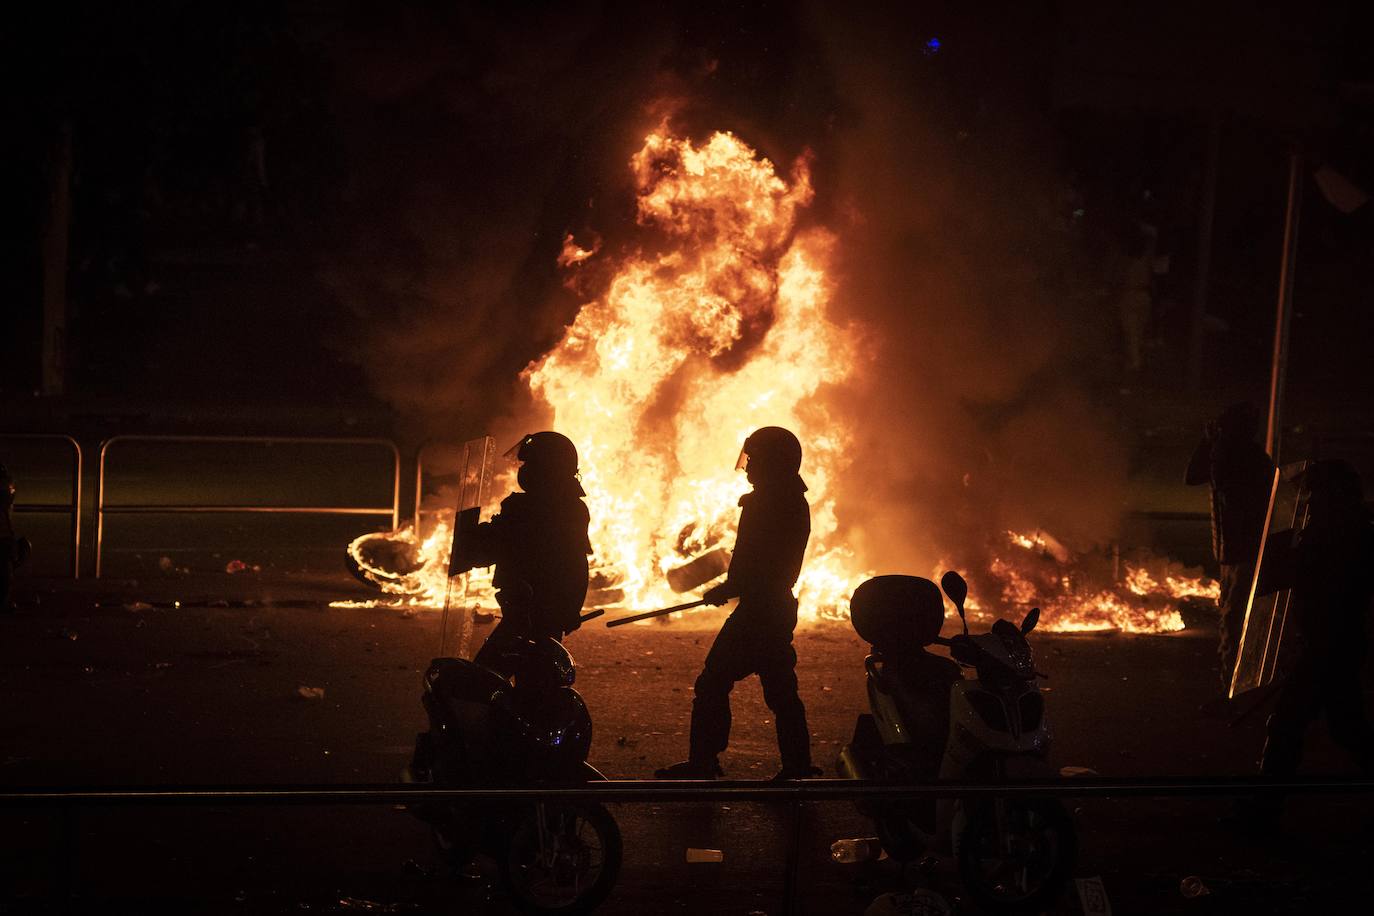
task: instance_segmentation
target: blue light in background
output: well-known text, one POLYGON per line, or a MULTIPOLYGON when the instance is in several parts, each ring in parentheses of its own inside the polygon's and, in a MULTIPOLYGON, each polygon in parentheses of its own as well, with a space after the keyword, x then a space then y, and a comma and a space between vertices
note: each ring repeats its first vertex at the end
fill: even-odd
POLYGON ((937 37, 931 37, 923 44, 923 53, 927 56, 932 56, 940 52, 942 48, 942 41, 937 37))

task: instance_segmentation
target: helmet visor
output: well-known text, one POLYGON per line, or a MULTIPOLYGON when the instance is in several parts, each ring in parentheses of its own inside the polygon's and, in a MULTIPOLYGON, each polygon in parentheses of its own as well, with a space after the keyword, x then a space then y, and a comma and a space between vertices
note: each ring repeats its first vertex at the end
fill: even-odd
POLYGON ((748 454, 745 446, 741 448, 735 467, 735 471, 743 471, 747 469, 749 458, 748 454))
POLYGON ((516 441, 507 451, 503 453, 503 458, 513 461, 519 461, 519 453, 521 449, 531 437, 527 435, 516 441))

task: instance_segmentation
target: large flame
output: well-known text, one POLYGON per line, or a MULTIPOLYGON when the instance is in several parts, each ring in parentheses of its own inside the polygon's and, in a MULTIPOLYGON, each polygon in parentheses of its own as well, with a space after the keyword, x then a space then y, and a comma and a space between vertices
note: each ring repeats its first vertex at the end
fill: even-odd
MULTIPOLYGON (((661 130, 651 133, 631 162, 638 198, 638 223, 660 243, 652 253, 636 248, 622 259, 603 295, 585 304, 558 346, 524 373, 532 390, 553 408, 553 426, 576 442, 591 513, 597 584, 605 595, 637 609, 681 602, 667 583, 666 573, 717 547, 731 547, 739 497, 749 487, 733 463, 748 432, 765 424, 791 428, 803 442, 814 528, 799 588, 802 617, 843 616, 858 570, 846 546, 835 543, 835 480, 847 468, 848 419, 828 412, 819 390, 846 379, 855 366, 856 331, 833 323, 826 312, 832 288, 826 273, 835 239, 823 229, 797 230, 797 216, 813 199, 807 159, 797 161, 788 179, 731 133, 717 132, 699 146, 661 130)), ((579 265, 593 256, 578 248, 564 264, 579 265)))
MULTIPOLYGON (((827 274, 837 239, 822 228, 798 229, 798 216, 812 200, 808 158, 799 158, 786 178, 735 135, 719 131, 699 146, 660 127, 631 159, 643 243, 615 255, 567 236, 557 262, 573 275, 609 258, 605 292, 585 303, 557 346, 522 373, 531 390, 553 410, 553 427, 573 439, 579 451, 594 550, 591 604, 640 610, 683 602, 680 591, 695 591, 724 570, 726 551, 733 545, 738 497, 749 488, 733 461, 750 430, 774 424, 796 431, 804 446, 803 474, 810 486, 812 534, 798 589, 802 619, 847 618, 849 594, 868 573, 837 536, 836 486, 847 471, 852 418, 829 410, 825 390, 858 372, 861 329, 836 323, 827 312, 833 285, 827 274)), ((1044 532, 1004 532, 980 558, 964 558, 976 587, 969 607, 998 615, 1039 604, 1045 629, 1165 632, 1183 628, 1178 601, 1216 596, 1217 585, 1162 561, 1103 572, 1044 532)), ((404 596, 391 605, 436 606, 448 600, 449 517, 422 534, 407 529, 384 536, 410 552, 402 575, 368 571, 367 535, 348 547, 353 565, 385 591, 404 596)), ((490 572, 481 570, 467 581, 468 602, 490 605, 490 572)))

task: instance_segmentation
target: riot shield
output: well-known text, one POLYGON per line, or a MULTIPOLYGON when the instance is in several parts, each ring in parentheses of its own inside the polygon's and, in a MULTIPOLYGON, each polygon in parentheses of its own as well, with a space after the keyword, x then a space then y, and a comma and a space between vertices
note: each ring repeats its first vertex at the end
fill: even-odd
POLYGON ((1275 469, 1263 535, 1251 583, 1237 658, 1228 693, 1229 698, 1269 685, 1284 665, 1285 636, 1289 633, 1289 612, 1292 590, 1286 589, 1268 594, 1259 594, 1259 585, 1265 578, 1265 557, 1276 553, 1271 549, 1277 537, 1296 537, 1307 522, 1306 495, 1299 490, 1296 480, 1309 463, 1304 461, 1282 466, 1275 469))
MULTIPOLYGON (((480 513, 488 495, 495 452, 495 440, 489 436, 464 442, 460 466, 458 496, 453 525, 453 538, 450 555, 450 568, 441 623, 439 657, 447 657, 450 610, 454 589, 451 558, 463 555, 465 538, 470 538, 480 520, 480 513)), ((472 609, 468 605, 468 572, 459 573, 457 638, 454 657, 467 658, 473 627, 472 609)))

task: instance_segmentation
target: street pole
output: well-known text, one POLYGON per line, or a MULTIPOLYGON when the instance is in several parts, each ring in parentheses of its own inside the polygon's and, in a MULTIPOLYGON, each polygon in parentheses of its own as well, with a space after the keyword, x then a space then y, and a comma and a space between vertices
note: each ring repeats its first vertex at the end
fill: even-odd
POLYGON ((1277 302, 1271 370, 1271 378, 1266 442, 1269 453, 1276 466, 1281 463, 1280 452, 1282 425, 1282 403, 1285 384, 1295 271, 1302 188, 1302 153, 1295 148, 1290 152, 1288 188, 1279 290, 1277 302))

